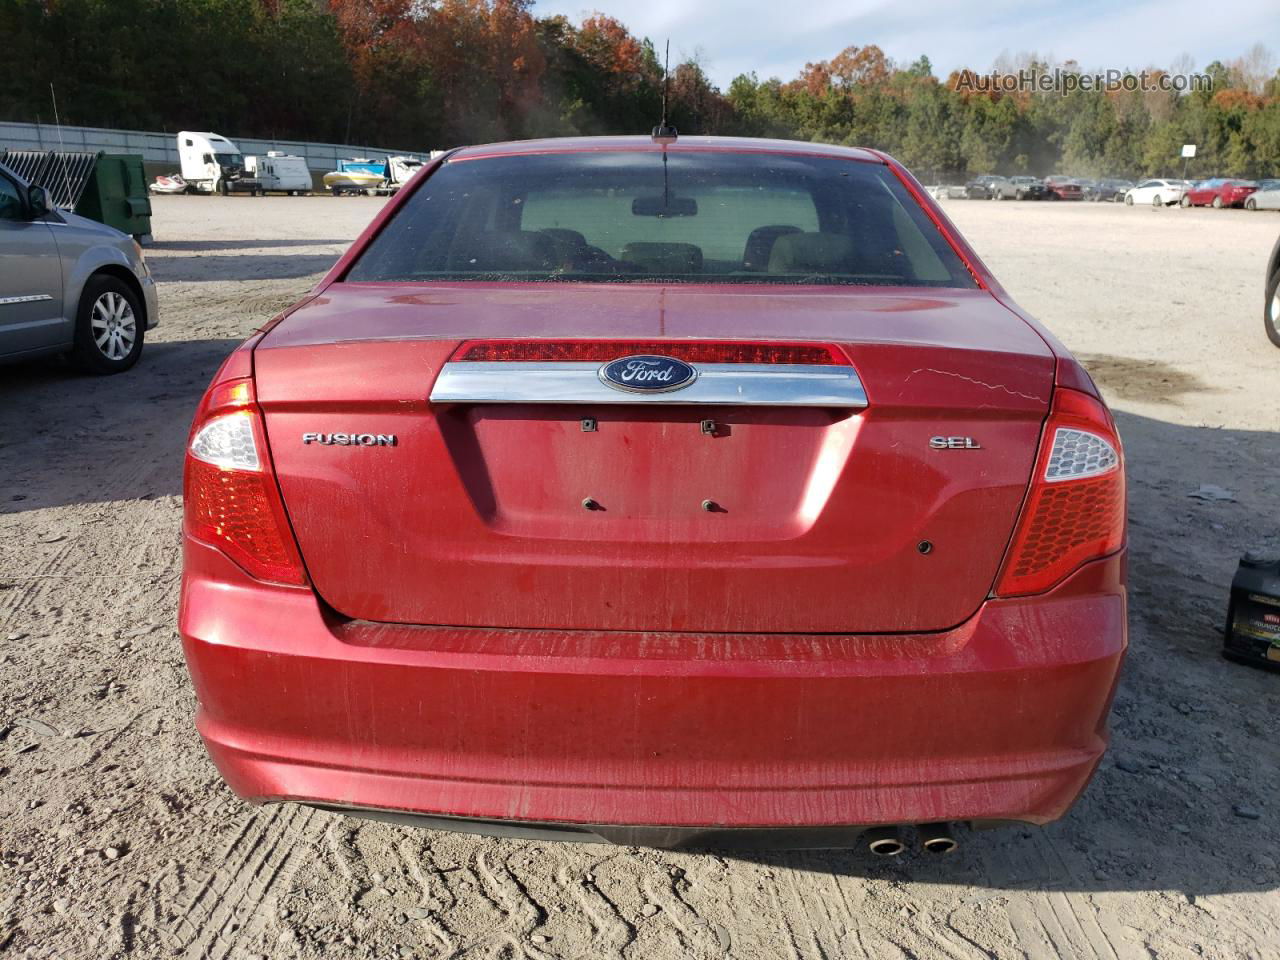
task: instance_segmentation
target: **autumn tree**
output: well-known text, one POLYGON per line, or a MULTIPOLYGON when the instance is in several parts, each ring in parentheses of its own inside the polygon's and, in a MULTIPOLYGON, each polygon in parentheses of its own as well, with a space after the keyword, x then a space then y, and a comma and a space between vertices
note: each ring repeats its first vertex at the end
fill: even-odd
MULTIPOLYGON (((53 85, 63 123, 172 131, 196 124, 234 136, 381 144, 392 149, 419 151, 501 138, 648 132, 660 118, 664 81, 663 64, 652 43, 615 18, 595 13, 577 23, 564 16, 535 17, 532 0, 0 0, 0 120, 51 120, 53 85)), ((669 117, 683 134, 737 134, 854 144, 888 150, 927 179, 959 180, 981 172, 1142 176, 1181 174, 1180 145, 1198 144, 1188 175, 1277 176, 1280 172, 1280 79, 1273 54, 1262 45, 1200 69, 1212 80, 1209 90, 972 91, 958 90, 958 80, 988 71, 963 68, 940 80, 926 56, 900 68, 875 44, 851 44, 827 60, 813 59, 792 77, 736 76, 723 94, 695 57, 683 56, 671 69, 669 117)), ((1037 52, 1000 55, 997 70, 1041 74, 1056 67, 1037 52)), ((1168 74, 1188 74, 1196 64, 1185 54, 1168 65, 1168 74)), ((1081 71, 1070 59, 1056 68, 1081 71)))

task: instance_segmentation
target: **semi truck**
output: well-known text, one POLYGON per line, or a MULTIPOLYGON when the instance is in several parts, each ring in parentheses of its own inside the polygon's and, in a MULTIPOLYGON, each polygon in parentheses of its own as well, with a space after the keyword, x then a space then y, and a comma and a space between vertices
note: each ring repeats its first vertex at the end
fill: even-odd
POLYGON ((261 182, 249 175, 245 167, 245 160, 239 148, 232 142, 218 134, 211 132, 180 131, 176 136, 182 177, 195 192, 208 194, 238 192, 260 193, 262 188, 261 182))

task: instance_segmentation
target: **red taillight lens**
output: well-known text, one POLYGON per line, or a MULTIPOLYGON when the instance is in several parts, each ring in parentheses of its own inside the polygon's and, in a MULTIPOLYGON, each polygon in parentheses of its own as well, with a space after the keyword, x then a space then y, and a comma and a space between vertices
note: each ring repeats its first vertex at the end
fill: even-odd
POLYGON ((603 362, 631 355, 658 355, 672 357, 690 363, 717 363, 847 365, 849 361, 837 347, 828 344, 737 341, 694 341, 542 340, 489 340, 464 342, 450 359, 455 362, 603 362))
POLYGON ((209 390, 196 416, 188 446, 184 474, 184 504, 186 531, 192 537, 215 546, 256 579, 294 585, 306 585, 307 578, 279 497, 251 380, 237 379, 217 383, 209 390))
POLYGON ((1050 589, 1085 562, 1115 552, 1124 544, 1126 509, 1122 448, 1111 417, 1099 400, 1078 391, 1058 387, 1042 439, 1029 494, 997 585, 996 594, 1005 597, 1040 593, 1050 589))

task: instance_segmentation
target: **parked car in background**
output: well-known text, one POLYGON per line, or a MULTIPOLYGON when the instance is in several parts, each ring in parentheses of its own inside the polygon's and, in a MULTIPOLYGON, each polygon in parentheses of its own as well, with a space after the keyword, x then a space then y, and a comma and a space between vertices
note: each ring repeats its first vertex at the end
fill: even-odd
POLYGON ((931 195, 936 199, 963 199, 967 197, 966 187, 963 185, 938 185, 927 188, 931 195))
POLYGON ((1186 191, 1181 199, 1181 205, 1185 207, 1196 206, 1211 206, 1215 208, 1243 206, 1247 198, 1258 189, 1258 184, 1254 181, 1226 178, 1215 178, 1198 183, 1186 191))
POLYGON ((199 405, 186 450, 180 632, 198 704, 196 727, 231 788, 255 802, 302 802, 436 826, 653 845, 710 844, 760 828, 788 828, 788 844, 904 849, 897 828, 928 823, 939 850, 955 846, 946 821, 1047 823, 1065 814, 1106 751, 1108 714, 1126 644, 1125 475, 1116 424, 1082 365, 1014 302, 897 161, 868 150, 785 141, 617 136, 462 147, 414 177, 307 298, 230 354, 199 405))
POLYGON ((993 175, 981 175, 968 181, 965 186, 966 197, 970 199, 989 199, 993 196, 992 182, 1004 179, 993 175))
POLYGON ((9 168, 0 163, 0 362, 19 361, 48 354, 67 353, 83 371, 107 375, 129 369, 140 358, 146 331, 156 325, 158 314, 156 291, 140 247, 132 238, 109 226, 50 206, 45 189, 28 184, 9 168))
POLYGON ((999 176, 988 177, 988 191, 990 198, 995 200, 1018 199, 1018 188, 1011 178, 999 176))
POLYGON ((1018 200, 1039 200, 1044 198, 1045 190, 1043 182, 1038 178, 1032 176, 1021 175, 1008 178, 1014 187, 1014 198, 1018 200))
POLYGON ((1167 206, 1179 203, 1186 191, 1188 185, 1185 181, 1170 179, 1149 179, 1140 182, 1124 194, 1125 205, 1149 205, 1157 207, 1167 206))
POLYGON ((1119 202, 1123 200, 1125 195, 1134 185, 1132 181, 1120 179, 1108 178, 1096 182, 1094 188, 1089 194, 1088 199, 1095 202, 1119 202))
POLYGON ((1044 179, 1045 199, 1052 200, 1083 200, 1084 192, 1079 182, 1071 178, 1063 176, 1051 176, 1044 179))
POLYGON ((1271 253, 1265 280, 1264 307, 1264 322, 1267 334, 1274 345, 1280 348, 1280 240, 1278 240, 1271 253))
POLYGON ((1258 190, 1246 197, 1244 204, 1245 208, 1251 210, 1280 210, 1280 180, 1260 181, 1258 190))

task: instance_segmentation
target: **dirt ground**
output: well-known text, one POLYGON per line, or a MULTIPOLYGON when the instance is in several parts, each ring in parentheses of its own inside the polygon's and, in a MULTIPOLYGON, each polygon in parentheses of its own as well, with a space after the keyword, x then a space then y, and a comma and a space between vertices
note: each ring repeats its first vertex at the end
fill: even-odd
POLYGON ((1280 676, 1225 663, 1218 654, 1228 584, 1242 549, 1280 531, 1280 352, 1267 343, 1260 322, 1263 262, 1280 229, 1280 216, 1239 211, 1130 209, 1109 205, 949 201, 947 209, 1014 295, 1073 348, 1098 378, 1117 413, 1129 454, 1132 526, 1132 648, 1114 711, 1114 746, 1085 796, 1066 819, 1048 828, 962 834, 960 852, 940 859, 913 851, 888 863, 858 850, 729 856, 473 838, 357 821, 297 806, 247 807, 220 782, 192 727, 193 701, 176 634, 182 448, 192 409, 215 367, 237 342, 306 289, 379 208, 375 199, 157 198, 151 264, 161 284, 162 319, 137 370, 117 379, 80 379, 55 363, 0 369, 0 955, 47 958, 248 957, 745 958, 1280 958, 1280 676), (1188 496, 1205 483, 1229 489, 1234 499, 1206 503, 1188 496))

